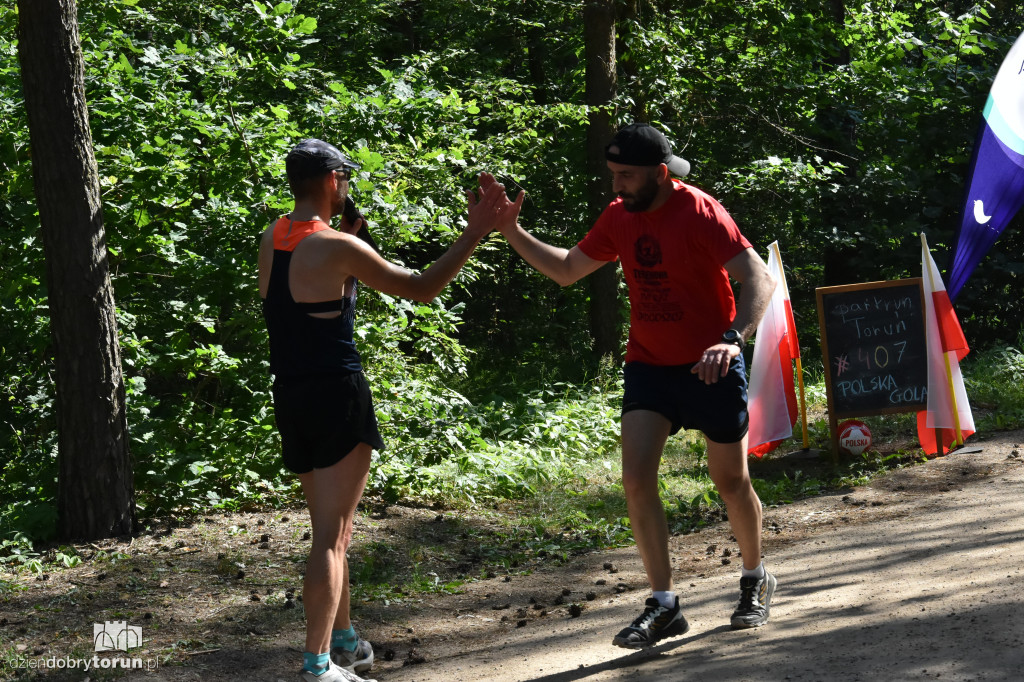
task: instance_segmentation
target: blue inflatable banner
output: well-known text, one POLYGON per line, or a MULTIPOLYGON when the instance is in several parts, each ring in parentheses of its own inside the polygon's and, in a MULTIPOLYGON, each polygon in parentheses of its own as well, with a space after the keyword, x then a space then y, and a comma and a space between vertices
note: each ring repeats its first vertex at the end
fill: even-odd
POLYGON ((960 227, 956 237, 948 286, 949 297, 954 300, 977 265, 1024 203, 1024 33, 1015 42, 996 75, 984 111, 984 121, 979 135, 967 181, 968 190, 960 227))

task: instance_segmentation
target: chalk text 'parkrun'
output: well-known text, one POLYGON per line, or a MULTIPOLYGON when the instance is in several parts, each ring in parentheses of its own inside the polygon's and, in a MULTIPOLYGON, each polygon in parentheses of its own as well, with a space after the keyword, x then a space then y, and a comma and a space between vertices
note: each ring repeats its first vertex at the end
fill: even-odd
POLYGON ((865 298, 862 302, 839 305, 835 310, 841 317, 843 324, 853 324, 858 339, 895 336, 906 332, 908 328, 905 320, 897 320, 884 323, 862 324, 866 314, 873 311, 879 311, 892 312, 898 319, 902 310, 912 310, 913 304, 912 298, 908 296, 897 299, 891 299, 876 296, 865 298))
POLYGON ((844 356, 836 358, 837 377, 842 375, 849 367, 851 360, 860 359, 869 371, 879 371, 875 375, 836 381, 835 390, 844 398, 865 396, 872 394, 887 394, 889 404, 893 406, 922 404, 927 398, 927 386, 901 386, 893 375, 881 370, 891 364, 900 365, 907 342, 900 338, 908 332, 908 321, 902 318, 904 313, 913 316, 914 300, 909 296, 892 298, 876 296, 864 296, 861 301, 841 304, 834 309, 856 340, 876 344, 873 353, 858 347, 856 358, 844 356))

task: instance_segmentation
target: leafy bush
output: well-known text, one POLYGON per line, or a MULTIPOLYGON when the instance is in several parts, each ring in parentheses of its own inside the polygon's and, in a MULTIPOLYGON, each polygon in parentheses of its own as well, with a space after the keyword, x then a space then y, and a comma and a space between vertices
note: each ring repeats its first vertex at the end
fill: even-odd
POLYGON ((974 353, 966 358, 962 367, 965 375, 965 384, 972 407, 975 411, 976 423, 979 432, 995 429, 1021 428, 1024 424, 1024 359, 1024 338, 1018 347, 1007 346, 974 353))
MULTIPOLYGON (((289 502, 297 491, 279 465, 263 326, 255 282, 257 234, 290 204, 282 173, 284 154, 300 138, 314 135, 339 143, 361 163, 354 192, 387 256, 414 269, 432 263, 464 225, 464 191, 484 168, 529 193, 522 223, 541 238, 570 247, 589 227, 584 156, 587 119, 581 5, 571 1, 478 3, 353 1, 253 2, 174 0, 79 3, 86 86, 119 323, 139 503, 147 515, 289 502)), ((822 7, 802 3, 714 2, 638 4, 636 17, 622 19, 617 121, 640 117, 663 126, 694 165, 693 182, 720 197, 759 249, 779 238, 803 341, 812 357, 817 349, 813 289, 843 277, 879 279, 916 274, 920 261, 909 237, 926 229, 935 248, 949 247, 958 212, 962 176, 988 82, 1024 17, 1014 5, 993 14, 988 3, 848 5, 840 22, 822 7)), ((590 350, 587 287, 558 288, 496 240, 484 243, 450 289, 430 305, 417 305, 362 291, 357 331, 389 449, 374 460, 370 489, 388 498, 490 499, 548 495, 554 483, 615 448, 617 390, 590 350)), ((0 355, 0 534, 20 529, 40 539, 53 532, 57 461, 45 266, 33 196, 27 125, 21 101, 14 7, 0 7, 0 218, 8 229, 0 260, 4 333, 0 355)), ((969 338, 1001 346, 1016 342, 999 336, 1024 327, 1019 232, 1011 226, 958 304, 969 338)), ((995 409, 994 424, 1018 424, 1017 408, 978 382, 970 387, 995 409)), ((613 515, 603 520, 612 536, 622 529, 613 515)))

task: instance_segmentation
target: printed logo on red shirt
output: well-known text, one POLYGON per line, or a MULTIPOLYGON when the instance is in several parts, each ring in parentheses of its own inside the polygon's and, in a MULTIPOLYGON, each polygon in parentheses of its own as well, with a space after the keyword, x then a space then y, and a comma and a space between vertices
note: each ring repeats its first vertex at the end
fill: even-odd
POLYGON ((637 240, 634 247, 635 251, 635 258, 638 264, 643 267, 650 268, 662 263, 662 253, 660 245, 657 239, 648 234, 643 234, 637 240))

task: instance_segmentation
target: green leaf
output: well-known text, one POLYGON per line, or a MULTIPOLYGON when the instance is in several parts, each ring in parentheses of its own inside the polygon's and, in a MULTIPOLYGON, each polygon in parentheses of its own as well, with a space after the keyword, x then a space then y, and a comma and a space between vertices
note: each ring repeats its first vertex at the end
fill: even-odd
POLYGON ((130 75, 135 75, 135 69, 131 65, 128 60, 126 56, 122 53, 119 57, 119 63, 120 67, 130 75))

